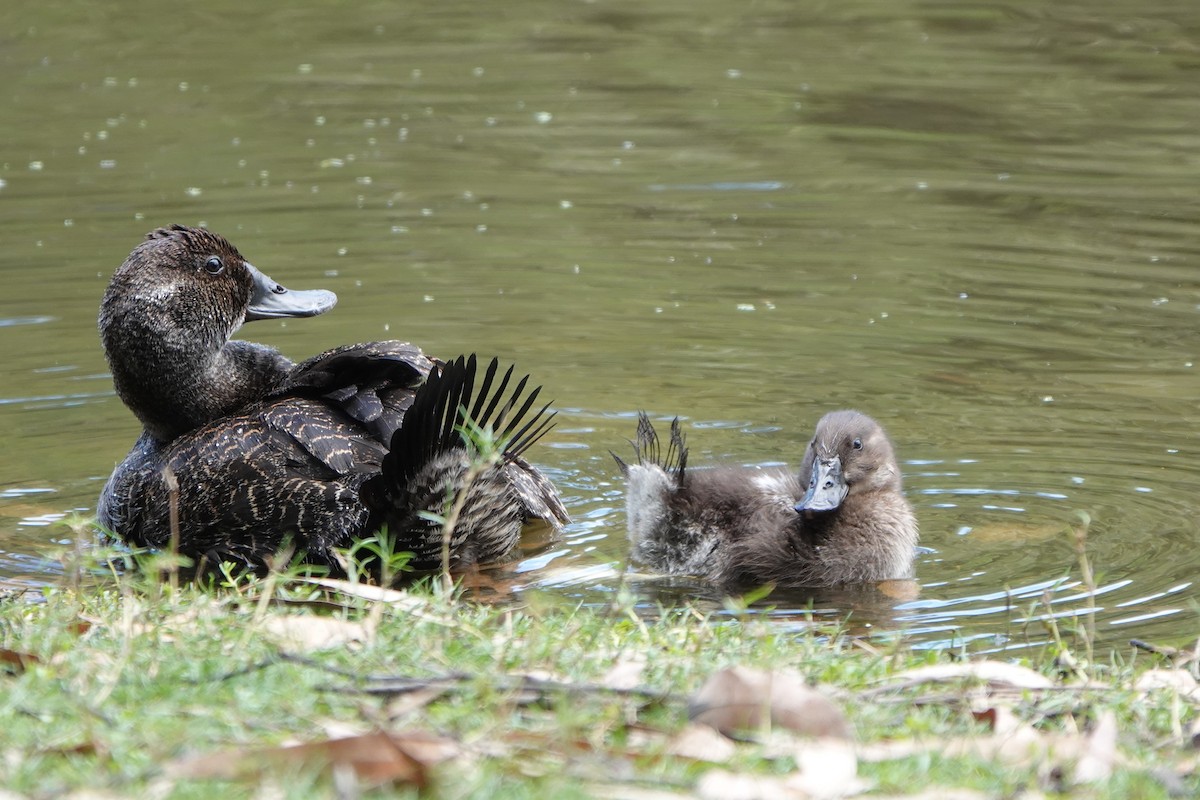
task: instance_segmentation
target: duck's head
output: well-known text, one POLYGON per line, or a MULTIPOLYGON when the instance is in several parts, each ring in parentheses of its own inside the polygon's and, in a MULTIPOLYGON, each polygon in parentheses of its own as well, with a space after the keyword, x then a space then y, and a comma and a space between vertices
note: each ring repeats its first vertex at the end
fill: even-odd
POLYGON ((332 291, 290 291, 252 266, 226 238, 204 229, 175 225, 151 231, 115 272, 103 298, 98 321, 101 337, 119 395, 157 438, 165 439, 239 405, 277 377, 272 365, 289 363, 271 349, 226 348, 229 338, 247 320, 313 316, 331 309, 337 301, 332 291), (273 358, 257 357, 265 352, 273 358))
POLYGON ((813 438, 808 447, 800 471, 800 480, 807 488, 806 493, 795 506, 796 511, 802 513, 817 513, 837 510, 850 497, 880 490, 900 490, 901 479, 892 444, 882 427, 871 418, 857 411, 844 410, 827 413, 818 423, 813 438))
POLYGON ((336 304, 336 295, 326 290, 290 291, 252 266, 226 238, 204 229, 175 225, 151 231, 115 272, 102 302, 100 320, 101 333, 123 315, 164 314, 164 321, 181 333, 206 339, 217 336, 226 341, 246 320, 312 316, 326 312, 336 304))

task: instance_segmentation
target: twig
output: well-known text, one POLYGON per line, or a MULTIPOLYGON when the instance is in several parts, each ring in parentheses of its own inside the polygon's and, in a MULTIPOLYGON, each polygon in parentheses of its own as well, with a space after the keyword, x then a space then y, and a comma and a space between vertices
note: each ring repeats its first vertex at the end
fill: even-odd
POLYGON ((169 569, 169 582, 173 595, 178 592, 179 584, 179 565, 178 561, 181 536, 179 516, 179 485, 175 473, 168 464, 162 468, 162 476, 168 491, 169 525, 170 530, 169 551, 170 556, 169 569))
MULTIPOLYGON (((644 688, 621 688, 589 683, 570 683, 533 677, 525 675, 488 676, 489 686, 504 691, 532 691, 541 694, 560 692, 571 694, 606 694, 642 698, 652 701, 663 701, 677 699, 672 694, 644 688)), ((428 678, 416 678, 405 676, 369 680, 367 685, 359 687, 329 687, 326 691, 342 693, 361 693, 386 695, 403 694, 428 688, 442 688, 447 689, 476 680, 482 676, 464 673, 452 673, 428 678)))
MULTIPOLYGON (((1005 684, 983 681, 986 686, 985 694, 991 695, 1004 693, 1021 694, 1066 694, 1073 693, 1125 691, 1117 687, 1094 685, 1059 685, 1035 687, 1020 686, 1013 684, 1005 684)), ((932 683, 946 684, 946 679, 911 679, 893 684, 855 692, 854 695, 858 700, 873 699, 879 696, 899 692, 932 683)), ((914 702, 908 699, 891 699, 882 702, 914 702)), ((971 680, 970 676, 964 676, 956 680, 971 680)))
MULTIPOLYGON (((220 682, 240 677, 283 663, 290 663, 315 669, 351 680, 356 685, 325 687, 323 691, 347 694, 398 695, 430 688, 451 689, 479 679, 481 675, 459 672, 432 676, 423 678, 399 675, 368 675, 339 668, 308 657, 280 650, 273 658, 259 661, 208 679, 191 679, 186 682, 197 684, 220 682)), ((505 691, 530 691, 546 694, 557 692, 572 694, 608 694, 622 696, 641 697, 651 701, 664 701, 676 699, 673 695, 646 688, 621 688, 589 683, 571 683, 522 675, 499 675, 486 677, 490 686, 505 691)))

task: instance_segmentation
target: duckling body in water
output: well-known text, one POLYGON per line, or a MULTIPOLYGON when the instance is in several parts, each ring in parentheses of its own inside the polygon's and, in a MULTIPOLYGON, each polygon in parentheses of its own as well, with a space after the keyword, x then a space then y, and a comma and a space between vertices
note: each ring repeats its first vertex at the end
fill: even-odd
POLYGON ((901 491, 901 477, 892 444, 879 424, 857 411, 836 411, 825 415, 818 424, 797 475, 781 468, 721 467, 697 470, 687 468, 688 452, 676 418, 665 454, 646 414, 640 416, 635 446, 636 464, 616 460, 626 478, 628 530, 636 559, 659 572, 702 576, 730 592, 770 583, 789 589, 910 578, 918 535, 916 520, 901 491))
POLYGON ((491 414, 481 422, 502 425, 516 438, 474 487, 451 544, 451 567, 500 559, 515 547, 521 523, 539 518, 557 529, 569 519, 551 482, 521 456, 544 430, 544 408, 528 419, 524 434, 515 426, 531 408, 532 399, 516 412, 526 381, 504 400, 509 378, 496 385, 494 362, 477 392, 475 358, 455 363, 438 379, 439 366, 412 344, 390 341, 345 345, 295 365, 272 347, 229 339, 245 320, 318 315, 332 308, 337 298, 325 291, 289 291, 257 270, 224 238, 205 230, 176 225, 151 232, 114 274, 101 305, 99 329, 118 395, 143 424, 143 433, 104 487, 97 509, 101 524, 132 546, 171 549, 211 567, 225 561, 260 572, 288 539, 313 563, 337 567, 334 551, 387 526, 398 550, 413 550, 418 569, 441 565, 440 527, 436 554, 429 545, 429 523, 417 513, 433 502, 419 487, 440 470, 438 503, 445 500, 445 476, 465 473, 470 454, 453 421, 460 402, 491 414), (419 395, 418 415, 408 414, 419 395))

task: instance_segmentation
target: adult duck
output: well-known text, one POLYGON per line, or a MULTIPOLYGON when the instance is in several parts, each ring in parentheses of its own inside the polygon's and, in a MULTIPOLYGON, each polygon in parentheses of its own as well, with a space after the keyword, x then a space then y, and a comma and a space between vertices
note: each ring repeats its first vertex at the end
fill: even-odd
POLYGON ((817 587, 911 577, 918 531, 913 511, 901 492, 901 477, 891 441, 879 424, 859 411, 834 411, 820 419, 797 474, 782 468, 722 467, 696 470, 688 467, 688 452, 678 419, 674 420, 665 453, 647 415, 640 415, 635 446, 636 464, 616 459, 627 481, 627 522, 635 559, 663 573, 701 575, 729 592, 771 583, 783 587, 817 587))
POLYGON ((413 344, 386 340, 338 347, 295 365, 273 347, 230 338, 246 320, 316 316, 335 306, 335 294, 322 290, 290 291, 255 268, 224 238, 207 230, 176 225, 151 231, 114 273, 100 306, 99 331, 118 395, 144 426, 140 438, 109 478, 97 504, 100 524, 132 546, 176 550, 204 569, 226 562, 260 572, 289 541, 310 563, 339 566, 335 552, 386 527, 398 550, 413 551, 415 568, 435 568, 448 554, 452 568, 501 559, 517 545, 521 524, 540 518, 556 528, 569 520, 552 483, 521 455, 549 426, 545 408, 532 410, 538 389, 527 392, 527 377, 513 385, 511 367, 501 380, 494 360, 478 382, 476 358, 460 359, 443 369, 413 344), (508 448, 482 470, 475 469, 445 554, 440 525, 421 512, 444 515, 448 497, 460 489, 475 456, 461 434, 461 409, 469 409, 474 422, 508 436, 508 448))

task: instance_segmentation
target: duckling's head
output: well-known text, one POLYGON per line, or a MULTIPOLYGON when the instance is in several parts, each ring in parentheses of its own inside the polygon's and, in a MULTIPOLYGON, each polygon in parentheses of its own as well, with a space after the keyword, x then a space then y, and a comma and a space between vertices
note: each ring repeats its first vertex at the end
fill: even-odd
POLYGON ((814 513, 834 511, 852 497, 878 491, 901 491, 901 477, 891 441, 880 425, 871 418, 857 411, 843 410, 828 413, 819 421, 800 468, 800 481, 808 490, 795 507, 797 512, 814 513))
POLYGON ((237 406, 279 376, 275 373, 291 364, 269 348, 225 347, 230 337, 246 320, 313 316, 331 309, 337 297, 327 290, 290 291, 253 267, 226 238, 204 229, 175 225, 151 231, 115 272, 103 297, 98 322, 101 338, 119 395, 156 438, 166 439, 237 406))

